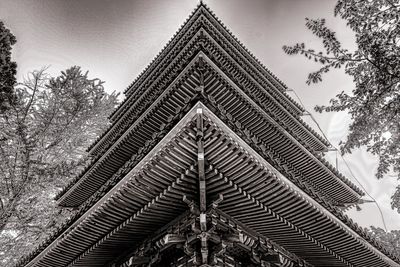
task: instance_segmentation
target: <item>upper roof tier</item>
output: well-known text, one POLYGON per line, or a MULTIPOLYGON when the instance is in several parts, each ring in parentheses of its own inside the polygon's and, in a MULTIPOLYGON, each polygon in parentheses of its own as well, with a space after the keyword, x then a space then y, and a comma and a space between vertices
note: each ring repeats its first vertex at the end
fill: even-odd
POLYGON ((283 92, 284 86, 258 63, 217 20, 202 3, 177 34, 150 66, 128 90, 126 99, 112 116, 113 124, 91 148, 92 161, 83 172, 74 179, 57 197, 61 206, 79 206, 102 186, 107 181, 134 155, 143 154, 146 149, 152 147, 174 124, 174 118, 179 117, 198 100, 202 99, 215 109, 220 109, 233 122, 245 130, 246 136, 259 140, 259 145, 269 152, 270 158, 290 177, 297 177, 308 182, 310 186, 337 206, 342 206, 349 203, 356 203, 364 193, 359 189, 322 158, 319 152, 327 148, 326 142, 305 124, 300 117, 302 110, 283 92))
MULTIPOLYGON (((214 46, 222 50, 224 55, 227 53, 241 71, 245 71, 245 76, 251 78, 252 82, 257 82, 259 87, 280 104, 280 108, 290 113, 303 127, 307 129, 307 137, 303 137, 317 150, 325 150, 330 144, 302 121, 300 117, 305 110, 289 96, 285 93, 286 87, 283 83, 260 63, 223 25, 204 4, 200 4, 197 8, 177 33, 158 55, 139 76, 126 90, 126 98, 112 114, 109 118, 115 123, 89 147, 91 153, 96 154, 113 133, 114 124, 118 122, 132 103, 136 101, 145 90, 155 81, 162 84, 163 80, 160 76, 165 77, 169 73, 165 73, 166 69, 174 60, 177 55, 183 51, 187 51, 187 42, 201 27, 212 37, 215 42, 214 46)), ((217 58, 218 50, 213 52, 217 58)))
POLYGON ((302 108, 285 94, 285 86, 253 57, 227 30, 204 5, 201 3, 181 29, 160 54, 126 91, 127 98, 111 116, 113 124, 91 148, 92 160, 85 170, 72 181, 58 196, 59 205, 77 207, 70 218, 34 251, 20 262, 18 266, 103 266, 118 257, 124 250, 133 248, 155 231, 185 213, 189 207, 181 200, 183 196, 197 201, 198 192, 204 189, 198 185, 199 174, 196 169, 200 157, 199 146, 204 164, 206 203, 210 203, 222 194, 225 201, 218 206, 217 214, 227 214, 254 229, 263 237, 268 237, 296 255, 295 261, 302 259, 315 266, 399 266, 400 259, 386 250, 338 208, 349 203, 356 203, 364 193, 324 160, 318 152, 327 148, 327 142, 310 129, 301 119, 302 108), (197 133, 201 127, 204 144, 199 145, 197 133))
MULTIPOLYGON (((243 137, 250 142, 256 139, 260 147, 268 153, 270 159, 277 168, 283 169, 287 176, 300 179, 322 195, 331 200, 334 205, 340 206, 349 203, 356 203, 363 193, 354 185, 331 166, 302 139, 295 134, 296 126, 293 117, 287 116, 278 117, 279 111, 272 101, 263 101, 259 95, 249 87, 239 88, 203 51, 197 51, 193 58, 191 54, 186 55, 193 59, 189 62, 177 58, 182 66, 173 82, 164 87, 158 86, 147 91, 125 112, 123 124, 118 127, 118 133, 104 152, 98 154, 91 164, 63 191, 59 201, 60 205, 67 206, 78 206, 94 193, 122 167, 124 163, 134 155, 142 154, 157 143, 174 125, 174 120, 178 119, 198 100, 205 102, 210 108, 218 110, 232 122, 232 127, 236 127, 244 133, 243 137)), ((194 38, 193 44, 200 44, 194 38)))

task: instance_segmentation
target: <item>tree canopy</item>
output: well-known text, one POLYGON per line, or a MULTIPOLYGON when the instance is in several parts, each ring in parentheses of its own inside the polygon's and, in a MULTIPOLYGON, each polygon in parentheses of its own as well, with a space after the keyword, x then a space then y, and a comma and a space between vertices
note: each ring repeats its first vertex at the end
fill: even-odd
MULTIPOLYGON (((350 153, 355 149, 365 145, 368 151, 379 157, 379 164, 377 169, 376 176, 381 178, 392 169, 400 176, 400 43, 400 4, 398 0, 376 0, 372 1, 356 0, 338 0, 334 10, 334 14, 346 20, 348 25, 355 34, 357 47, 356 51, 350 51, 342 46, 335 33, 326 24, 325 19, 312 19, 306 18, 306 27, 315 35, 322 40, 324 51, 316 51, 308 47, 303 43, 298 43, 292 46, 283 46, 283 50, 290 55, 300 54, 322 65, 319 69, 309 74, 307 84, 322 82, 323 74, 335 68, 344 68, 345 73, 353 77, 354 87, 351 93, 342 92, 330 101, 329 105, 316 106, 315 110, 319 112, 327 112, 346 111, 350 114, 352 119, 347 137, 341 144, 341 150, 343 154, 350 153)), ((400 186, 398 186, 395 193, 392 197, 392 207, 400 213, 400 186)))
POLYGON ((0 21, 0 112, 4 112, 9 107, 9 103, 14 101, 13 88, 16 82, 16 70, 17 66, 15 62, 11 60, 11 53, 12 45, 16 44, 16 39, 14 35, 7 29, 2 21, 0 21))
POLYGON ((399 256, 400 256, 400 230, 393 230, 389 232, 385 232, 385 230, 371 226, 371 228, 369 231, 376 240, 378 241, 387 248, 393 253, 399 256))
POLYGON ((24 81, 15 87, 15 95, 16 101, 10 105, 10 109, 0 114, 0 252, 0 261, 3 267, 10 264, 31 249, 35 243, 41 240, 69 215, 69 210, 57 208, 53 198, 84 165, 87 160, 85 150, 108 125, 107 115, 115 108, 117 101, 117 93, 109 94, 105 92, 102 81, 98 79, 90 79, 80 68, 75 66, 64 71, 57 77, 51 77, 44 69, 31 72, 24 81))

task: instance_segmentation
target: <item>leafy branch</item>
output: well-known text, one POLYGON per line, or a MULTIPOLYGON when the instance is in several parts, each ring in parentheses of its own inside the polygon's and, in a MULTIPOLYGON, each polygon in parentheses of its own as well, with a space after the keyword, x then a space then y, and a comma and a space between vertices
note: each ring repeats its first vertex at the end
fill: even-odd
MULTIPOLYGON (((341 43, 337 38, 335 32, 327 27, 325 19, 306 19, 305 26, 318 38, 322 40, 323 50, 318 52, 306 47, 305 43, 298 43, 292 46, 283 46, 283 51, 289 55, 301 55, 321 65, 316 71, 309 73, 306 82, 308 84, 321 82, 324 74, 333 69, 343 68, 345 73, 353 77, 354 87, 349 93, 342 92, 329 101, 329 105, 320 105, 315 107, 316 112, 330 112, 347 111, 351 116, 352 120, 346 140, 341 142, 341 150, 343 154, 350 153, 355 149, 365 146, 369 152, 379 157, 379 163, 377 167, 376 177, 381 178, 392 170, 397 173, 400 180, 400 56, 400 6, 399 1, 380 0, 376 1, 348 0, 339 0, 336 5, 334 11, 335 16, 339 16, 347 21, 347 25, 353 30, 356 38, 357 48, 353 53, 342 47, 341 43)), ((400 186, 392 197, 392 207, 400 211, 400 186)))

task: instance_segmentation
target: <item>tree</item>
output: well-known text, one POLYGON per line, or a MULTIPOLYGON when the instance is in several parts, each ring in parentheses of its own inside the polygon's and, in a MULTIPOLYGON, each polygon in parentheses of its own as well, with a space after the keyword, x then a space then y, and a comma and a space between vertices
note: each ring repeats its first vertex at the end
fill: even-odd
MULTIPOLYGON (((339 16, 347 21, 347 25, 354 31, 358 48, 353 52, 343 48, 335 33, 326 26, 324 19, 306 19, 306 26, 315 35, 322 40, 325 51, 317 52, 313 49, 306 48, 305 43, 298 43, 293 46, 283 46, 283 51, 290 55, 300 54, 322 65, 320 69, 309 74, 307 84, 321 82, 323 74, 334 68, 344 67, 345 73, 353 77, 354 87, 351 94, 342 92, 332 99, 328 106, 316 106, 315 110, 319 112, 328 112, 347 111, 351 116, 352 120, 346 140, 341 143, 341 154, 350 153, 355 149, 365 145, 368 151, 379 157, 379 163, 376 174, 377 178, 382 178, 391 168, 400 175, 400 55, 400 5, 398 0, 376 0, 372 1, 356 0, 339 0, 336 5, 334 11, 335 16, 339 16)), ((398 186, 395 193, 392 197, 392 208, 400 212, 400 186, 398 186)))
POLYGON ((393 230, 389 232, 386 232, 385 230, 371 226, 371 228, 369 231, 375 239, 379 242, 390 251, 400 256, 400 230, 393 230))
POLYGON ((69 211, 58 209, 53 199, 56 194, 84 165, 87 157, 85 150, 106 127, 108 123, 107 116, 115 107, 117 103, 117 93, 108 94, 104 91, 103 82, 98 79, 89 79, 87 73, 82 73, 80 67, 71 67, 55 78, 50 77, 44 69, 31 72, 25 80, 15 88, 16 101, 10 105, 10 109, 0 115, 0 249, 3 253, 3 261, 2 266, 11 264, 13 260, 17 259, 50 232, 69 215, 69 211))
POLYGON ((17 66, 15 62, 11 61, 11 53, 12 45, 16 44, 16 39, 14 35, 7 29, 2 21, 0 21, 0 113, 5 111, 14 100, 13 88, 16 82, 16 78, 15 78, 17 66))

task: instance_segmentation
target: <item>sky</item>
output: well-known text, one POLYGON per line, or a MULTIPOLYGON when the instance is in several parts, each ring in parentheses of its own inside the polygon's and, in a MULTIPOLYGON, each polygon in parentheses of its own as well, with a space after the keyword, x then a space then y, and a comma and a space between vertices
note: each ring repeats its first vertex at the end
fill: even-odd
MULTIPOLYGON (((161 50, 198 4, 199 0, 79 0, 0 0, 0 18, 18 39, 13 49, 13 59, 18 63, 18 79, 21 80, 30 71, 48 66, 48 72, 53 75, 58 75, 60 71, 75 65, 81 66, 84 71, 89 70, 89 78, 99 78, 105 81, 105 89, 109 92, 117 91, 122 93, 127 87, 161 50)), ((315 105, 328 104, 329 99, 342 91, 350 92, 354 86, 351 77, 344 74, 344 70, 335 70, 325 76, 322 83, 310 86, 306 85, 305 81, 309 72, 317 69, 318 65, 299 56, 288 56, 282 51, 282 46, 302 42, 315 49, 321 48, 321 42, 305 28, 305 18, 326 18, 328 26, 336 32, 338 38, 351 52, 355 47, 355 37, 344 21, 333 16, 334 0, 205 0, 205 2, 231 31, 257 58, 290 88, 295 90, 307 110, 311 112, 330 141, 335 146, 345 138, 350 118, 345 112, 330 114, 317 114, 312 110, 315 105)), ((378 181, 374 176, 377 166, 376 158, 367 153, 364 148, 344 156, 354 175, 370 195, 374 197, 382 209, 388 229, 400 229, 400 215, 390 208, 390 197, 393 193, 397 184, 396 179, 392 173, 378 181)), ((364 228, 371 225, 383 227, 382 219, 375 204, 370 203, 361 205, 362 211, 351 210, 347 213, 364 228)), ((339 158, 338 169, 355 184, 359 185, 347 168, 343 161, 339 158)), ((328 152, 327 157, 335 165, 336 152, 328 152)), ((317 125, 307 116, 303 116, 304 120, 317 130, 317 125)), ((293 92, 288 92, 292 97, 297 98, 293 92)))

